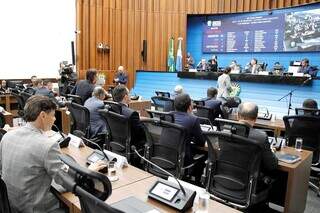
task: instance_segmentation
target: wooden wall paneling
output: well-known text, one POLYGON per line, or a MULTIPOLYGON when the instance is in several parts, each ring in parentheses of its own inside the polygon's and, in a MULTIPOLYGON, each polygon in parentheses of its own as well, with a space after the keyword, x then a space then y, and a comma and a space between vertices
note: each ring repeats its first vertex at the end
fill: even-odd
POLYGON ((225 0, 224 3, 224 8, 223 12, 228 13, 232 12, 231 11, 231 0, 225 0))
POLYGON ((269 10, 271 8, 270 5, 270 0, 264 0, 264 8, 265 10, 269 10))
MULTIPOLYGON (((128 56, 127 54, 130 48, 130 46, 128 46, 128 36, 129 38, 128 31, 128 26, 129 22, 128 17, 128 12, 125 8, 124 10, 121 10, 121 23, 118 24, 121 24, 121 33, 120 31, 121 41, 120 46, 118 50, 120 52, 121 56, 119 64, 125 66, 126 70, 128 65, 127 64, 128 56)), ((124 0, 123 2, 125 2, 124 0)))
POLYGON ((212 13, 218 13, 219 9, 219 1, 217 0, 212 2, 212 8, 211 6, 212 10, 211 9, 212 13))
POLYGON ((244 0, 244 7, 243 12, 247 12, 250 11, 251 5, 251 0, 244 0))
MULTIPOLYGON (((281 8, 285 6, 285 4, 284 4, 286 0, 277 0, 277 8, 281 8)), ((287 1, 288 1, 289 0, 287 0, 287 1)))
POLYGON ((167 41, 168 43, 167 37, 168 39, 168 16, 165 12, 165 11, 162 12, 163 5, 161 5, 160 23, 161 35, 161 41, 160 45, 161 45, 160 49, 161 55, 161 63, 160 70, 167 70, 167 60, 168 46, 167 41))
POLYGON ((277 8, 277 2, 279 1, 271 0, 270 0, 271 4, 271 9, 273 9, 277 8))
MULTIPOLYGON (((110 47, 110 17, 109 19, 110 13, 110 8, 109 10, 108 5, 105 0, 104 2, 103 0, 102 11, 102 29, 101 27, 102 35, 102 41, 107 45, 110 47)), ((101 61, 102 70, 108 70, 110 69, 109 64, 110 57, 110 53, 104 53, 102 57, 102 63, 101 61)))
MULTIPOLYGON (((211 0, 206 0, 205 5, 205 13, 208 14, 211 12, 212 5, 213 1, 211 0)), ((180 1, 181 5, 182 4, 186 1, 180 1)))
POLYGON ((76 66, 77 70, 83 69, 82 66, 83 68, 82 61, 83 63, 82 54, 82 47, 83 39, 82 41, 83 36, 79 33, 81 28, 81 23, 83 23, 83 19, 82 10, 83 8, 82 1, 76 1, 76 15, 77 13, 76 20, 76 29, 77 31, 75 44, 76 46, 76 66))
POLYGON ((114 53, 114 69, 116 69, 121 63, 121 37, 122 39, 121 32, 121 14, 122 16, 121 11, 120 9, 115 9, 115 19, 114 24, 115 22, 114 33, 115 31, 114 37, 115 43, 114 50, 113 55, 114 53))
POLYGON ((292 0, 285 0, 284 5, 285 7, 289 7, 292 6, 292 0))
POLYGON ((251 0, 250 3, 250 9, 248 10, 252 11, 256 11, 257 9, 257 1, 259 0, 251 0))
POLYGON ((244 0, 237 0, 237 12, 243 12, 244 10, 244 0))
POLYGON ((89 66, 93 68, 95 68, 97 67, 96 62, 96 52, 97 54, 96 45, 96 22, 97 24, 96 15, 96 10, 97 6, 93 3, 96 1, 90 1, 89 14, 90 19, 89 22, 89 49, 90 53, 89 58, 89 66))
MULTIPOLYGON (((101 42, 105 45, 105 41, 103 39, 102 30, 104 25, 103 18, 103 0, 97 0, 96 13, 96 24, 95 29, 96 27, 96 36, 95 41, 96 39, 96 44, 101 42)), ((105 53, 100 53, 96 51, 96 61, 95 59, 96 68, 100 70, 103 70, 103 65, 104 57, 105 53)))
POLYGON ((238 9, 237 6, 237 0, 231 0, 230 6, 231 12, 232 13, 236 13, 238 9))
POLYGON ((206 0, 198 0, 197 2, 196 0, 197 8, 197 13, 200 14, 204 14, 206 10, 206 0))
MULTIPOLYGON (((84 7, 83 14, 85 18, 84 21, 82 28, 83 33, 82 34, 84 40, 83 47, 84 65, 84 69, 88 69, 90 65, 90 55, 89 42, 90 38, 89 29, 89 9, 90 9, 89 5, 89 1, 87 0, 85 0, 84 3, 84 7)), ((81 78, 83 78, 84 74, 82 74, 82 76, 80 75, 81 78)))
POLYGON ((257 8, 255 9, 259 10, 257 11, 264 10, 264 1, 262 0, 258 1, 257 2, 257 8))

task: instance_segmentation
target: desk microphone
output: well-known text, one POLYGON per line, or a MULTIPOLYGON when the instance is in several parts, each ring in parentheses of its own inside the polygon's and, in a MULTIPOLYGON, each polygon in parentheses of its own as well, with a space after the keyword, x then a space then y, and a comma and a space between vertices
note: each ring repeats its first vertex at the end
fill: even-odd
POLYGON ((59 133, 62 137, 62 138, 58 140, 58 145, 59 143, 60 148, 63 148, 68 146, 71 139, 70 137, 65 137, 65 136, 58 127, 54 124, 53 125, 55 128, 59 133))
POLYGON ((310 77, 306 79, 302 84, 303 85, 310 81, 311 79, 312 81, 312 77, 310 77))
POLYGON ((94 145, 97 149, 98 147, 98 150, 102 152, 103 156, 105 157, 108 162, 109 160, 109 158, 108 157, 100 146, 96 143, 91 140, 88 139, 83 136, 79 137, 84 141, 85 144, 89 144, 87 143, 94 145))
POLYGON ((148 163, 149 163, 157 168, 168 175, 174 178, 178 184, 180 188, 184 195, 185 196, 186 196, 186 192, 185 190, 176 177, 170 173, 159 166, 148 160, 144 157, 140 155, 138 151, 137 151, 135 146, 133 144, 131 147, 131 150, 135 152, 140 158, 148 163))

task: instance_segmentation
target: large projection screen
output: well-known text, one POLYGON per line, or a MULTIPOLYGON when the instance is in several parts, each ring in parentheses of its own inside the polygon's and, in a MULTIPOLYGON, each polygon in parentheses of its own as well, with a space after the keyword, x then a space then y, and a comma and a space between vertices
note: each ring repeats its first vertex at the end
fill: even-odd
POLYGON ((12 0, 8 1, 1 1, 0 6, 0 23, 1 28, 0 39, 0 79, 29 79, 33 74, 41 78, 54 78, 58 77, 59 62, 66 60, 72 63, 71 48, 71 41, 75 41, 76 19, 76 7, 75 0, 12 0))

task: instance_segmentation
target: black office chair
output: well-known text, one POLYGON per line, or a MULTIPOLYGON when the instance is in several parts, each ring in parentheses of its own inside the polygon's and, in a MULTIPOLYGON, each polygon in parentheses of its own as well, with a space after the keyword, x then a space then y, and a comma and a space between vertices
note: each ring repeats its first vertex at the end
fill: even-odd
POLYGON ((122 114, 122 105, 119 103, 112 101, 104 101, 104 103, 107 109, 116 113, 121 114, 122 114))
POLYGON ((20 93, 21 97, 22 97, 24 102, 26 103, 26 101, 34 94, 31 94, 23 91, 21 92, 20 93))
POLYGON ((169 112, 165 112, 150 110, 146 110, 150 117, 151 118, 158 118, 158 119, 173 123, 174 123, 174 115, 169 112))
POLYGON ((303 138, 303 144, 302 148, 313 152, 313 155, 311 169, 311 175, 309 185, 310 186, 317 191, 317 195, 320 196, 320 165, 319 161, 320 153, 320 117, 316 116, 302 115, 297 115, 293 116, 284 116, 283 118, 286 130, 285 129, 285 134, 288 141, 289 146, 295 146, 295 142, 296 138, 303 138))
POLYGON ((158 96, 153 96, 155 97, 151 97, 151 99, 155 107, 155 110, 160 111, 169 112, 174 110, 174 100, 173 100, 169 98, 158 96))
POLYGON ((4 114, 0 112, 0 128, 3 128, 4 127, 6 123, 5 122, 5 118, 4 114))
POLYGON ((30 87, 29 87, 25 89, 24 92, 30 94, 30 95, 34 95, 36 91, 35 90, 34 88, 30 87))
POLYGON ((75 130, 79 130, 82 131, 85 135, 86 138, 90 138, 90 134, 89 129, 90 131, 90 114, 89 110, 85 107, 74 102, 67 102, 66 106, 70 112, 72 120, 71 123, 71 132, 72 134, 75 130))
POLYGON ((196 110, 194 114, 199 117, 208 118, 212 124, 216 125, 215 119, 219 117, 220 113, 220 109, 219 111, 215 109, 200 105, 195 105, 194 108, 196 110))
POLYGON ((255 204, 266 201, 270 189, 270 185, 266 185, 262 187, 257 186, 262 153, 261 147, 254 141, 248 138, 230 133, 231 132, 213 132, 203 133, 207 139, 208 145, 208 156, 207 167, 203 178, 207 190, 212 196, 216 200, 242 209, 247 208, 255 204))
POLYGON ((81 97, 77 95, 67 94, 66 97, 66 99, 72 102, 76 103, 80 105, 83 105, 84 104, 82 98, 81 97))
POLYGON ((220 98, 220 99, 222 102, 221 108, 223 117, 224 118, 228 119, 231 114, 235 111, 236 111, 238 107, 241 103, 242 102, 240 98, 238 97, 232 97, 228 98, 220 98))
MULTIPOLYGON (((145 129, 147 142, 145 146, 145 158, 156 164, 169 172, 178 178, 187 178, 187 176, 192 176, 192 171, 197 167, 199 162, 204 159, 204 155, 196 155, 191 163, 185 166, 185 157, 186 137, 187 135, 186 130, 183 126, 176 124, 160 120, 150 119, 145 119, 141 122, 143 122, 145 129)), ((167 178, 169 176, 158 169, 151 165, 147 163, 145 165, 145 169, 149 172, 155 175, 163 178, 167 178)))
POLYGON ((61 169, 58 174, 62 182, 62 186, 69 191, 75 194, 79 198, 81 207, 81 212, 86 213, 106 212, 111 213, 122 213, 122 211, 116 209, 110 206, 104 202, 112 193, 112 187, 110 182, 108 178, 104 175, 90 170, 77 164, 70 156, 65 155, 61 155, 60 159, 69 167, 68 170, 61 169))
POLYGON ((170 93, 169 92, 159 91, 155 91, 156 96, 164 97, 169 98, 170 98, 170 93))
POLYGON ((205 106, 205 101, 203 100, 193 100, 194 105, 203 106, 205 106))
POLYGON ((295 108, 295 111, 296 115, 309 115, 316 116, 320 116, 320 109, 304 108, 295 108))
POLYGON ((219 131, 226 132, 241 136, 246 137, 250 136, 249 135, 250 130, 250 126, 247 124, 241 122, 230 120, 218 118, 215 119, 217 126, 217 128, 219 131))
POLYGON ((110 111, 106 109, 100 109, 99 112, 107 122, 107 126, 109 134, 107 144, 107 149, 111 150, 111 151, 126 157, 130 164, 134 154, 131 150, 131 125, 129 120, 126 116, 110 111))
POLYGON ((0 213, 11 213, 11 209, 8 197, 6 184, 5 183, 1 177, 1 174, 0 177, 0 213))
POLYGON ((19 93, 14 92, 10 93, 16 98, 18 105, 18 115, 21 117, 23 117, 24 112, 23 114, 23 112, 25 104, 25 102, 23 98, 19 93))

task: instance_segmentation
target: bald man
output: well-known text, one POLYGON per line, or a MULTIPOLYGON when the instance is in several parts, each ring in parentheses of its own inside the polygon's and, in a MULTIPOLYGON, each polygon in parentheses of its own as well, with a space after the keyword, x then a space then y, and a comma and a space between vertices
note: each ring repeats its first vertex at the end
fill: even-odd
POLYGON ((114 78, 114 82, 117 84, 127 84, 128 80, 128 75, 123 66, 119 66, 114 78))
POLYGON ((262 130, 254 129, 253 127, 256 121, 258 113, 258 107, 256 104, 249 102, 243 102, 245 103, 241 103, 238 107, 238 120, 241 122, 248 124, 250 127, 249 138, 255 140, 262 149, 262 162, 260 171, 267 173, 271 171, 276 169, 278 164, 278 161, 276 157, 273 153, 270 147, 270 143, 268 142, 268 138, 267 134, 263 131, 262 130))

